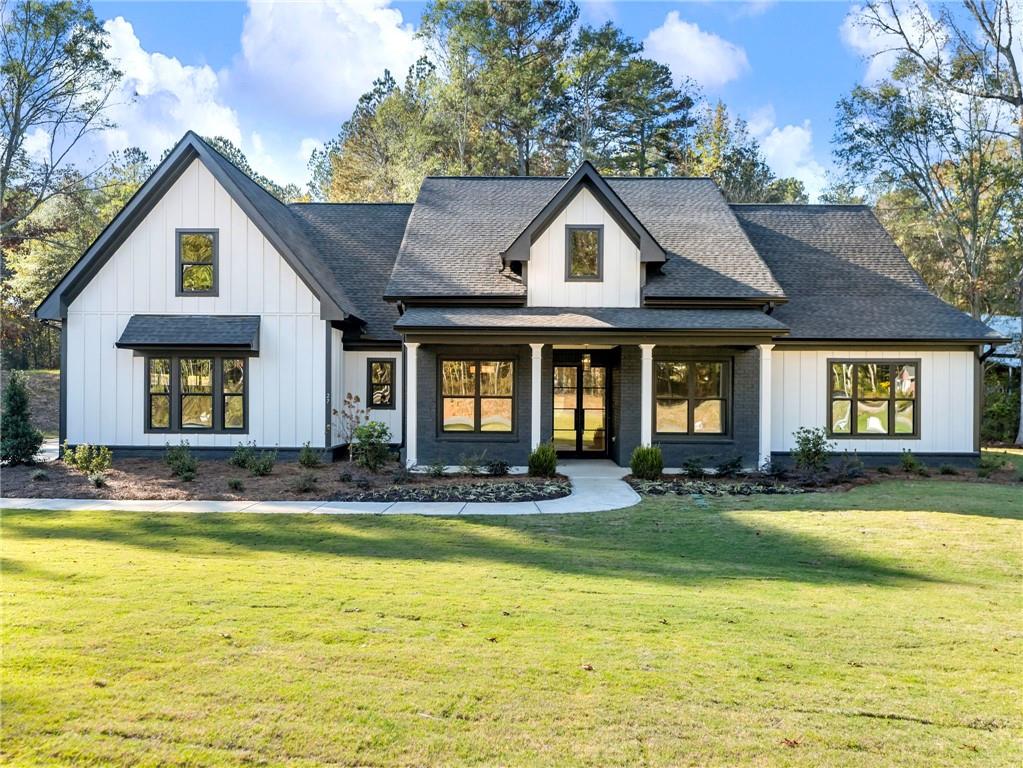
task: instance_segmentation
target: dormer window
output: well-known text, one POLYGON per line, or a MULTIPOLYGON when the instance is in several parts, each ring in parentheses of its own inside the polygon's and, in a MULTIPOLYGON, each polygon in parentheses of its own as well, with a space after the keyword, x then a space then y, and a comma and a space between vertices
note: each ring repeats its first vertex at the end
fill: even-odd
POLYGON ((217 296, 218 230, 188 230, 180 229, 176 231, 177 239, 176 249, 177 259, 177 296, 217 296))
POLYGON ((603 227, 599 225, 588 225, 584 226, 568 225, 566 229, 566 281, 602 281, 603 263, 603 227))

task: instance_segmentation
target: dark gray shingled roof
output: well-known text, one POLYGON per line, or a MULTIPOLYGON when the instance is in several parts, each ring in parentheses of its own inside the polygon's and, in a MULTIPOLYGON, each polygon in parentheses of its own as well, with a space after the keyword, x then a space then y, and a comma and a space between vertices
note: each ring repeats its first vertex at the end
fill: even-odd
POLYGON ((620 330, 741 331, 764 331, 785 332, 785 326, 776 319, 756 309, 583 308, 554 308, 536 307, 522 308, 438 307, 410 307, 396 324, 400 330, 455 329, 470 328, 506 330, 567 330, 603 331, 620 330))
POLYGON ((366 325, 363 338, 378 340, 397 340, 401 337, 392 328, 399 315, 395 305, 384 301, 382 297, 406 227, 412 204, 335 204, 305 203, 288 206, 293 214, 301 220, 309 238, 338 283, 345 285, 354 303, 354 312, 366 325))
POLYGON ((214 315, 161 315, 139 314, 131 317, 116 344, 120 348, 186 347, 231 348, 258 351, 260 316, 214 315))
MULTIPOLYGON (((501 255, 563 185, 566 178, 516 177, 427 177, 421 188, 385 295, 396 298, 420 296, 525 298, 526 288, 516 276, 502 269, 501 255)), ((608 184, 668 253, 662 274, 651 276, 643 294, 648 297, 676 297, 783 298, 782 290, 758 255, 715 184, 707 178, 607 178, 608 184)))
POLYGON ((772 314, 791 329, 790 339, 895 340, 957 340, 980 341, 999 337, 993 330, 931 294, 923 281, 867 206, 795 205, 736 205, 732 206, 755 247, 783 287, 789 300, 772 314))

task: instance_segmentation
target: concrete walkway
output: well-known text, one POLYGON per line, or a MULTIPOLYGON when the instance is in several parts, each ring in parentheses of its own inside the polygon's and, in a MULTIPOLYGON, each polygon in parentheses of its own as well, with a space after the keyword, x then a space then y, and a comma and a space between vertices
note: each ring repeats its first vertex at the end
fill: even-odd
POLYGON ((473 502, 370 502, 218 501, 59 499, 34 499, 0 498, 0 509, 37 509, 57 511, 131 511, 154 512, 217 513, 236 512, 274 514, 400 514, 437 516, 559 514, 608 511, 632 506, 641 500, 637 493, 622 479, 629 471, 608 461, 565 461, 557 469, 572 482, 572 493, 564 498, 535 502, 487 503, 473 502))

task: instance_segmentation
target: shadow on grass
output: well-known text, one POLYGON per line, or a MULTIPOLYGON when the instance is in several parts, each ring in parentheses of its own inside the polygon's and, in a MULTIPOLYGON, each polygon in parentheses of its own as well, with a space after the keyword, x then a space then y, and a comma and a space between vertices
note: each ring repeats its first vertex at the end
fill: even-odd
POLYGON ((772 526, 753 527, 717 510, 697 509, 682 500, 608 513, 554 516, 443 518, 370 516, 351 517, 99 513, 7 512, 4 519, 5 536, 29 539, 106 542, 185 555, 241 556, 251 552, 418 562, 487 562, 497 567, 520 566, 561 573, 683 584, 721 579, 772 579, 814 583, 894 583, 907 580, 932 581, 929 576, 860 554, 843 552, 813 537, 784 531, 772 526))

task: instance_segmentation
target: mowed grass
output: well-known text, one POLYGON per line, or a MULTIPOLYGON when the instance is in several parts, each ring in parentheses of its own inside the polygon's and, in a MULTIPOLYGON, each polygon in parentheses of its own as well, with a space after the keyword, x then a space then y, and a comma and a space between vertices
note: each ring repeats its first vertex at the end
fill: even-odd
POLYGON ((8 765, 367 765, 1020 766, 1023 496, 1018 487, 936 481, 890 482, 842 493, 718 500, 656 499, 625 511, 587 515, 477 518, 349 517, 6 512, 3 518, 3 762, 8 765))

